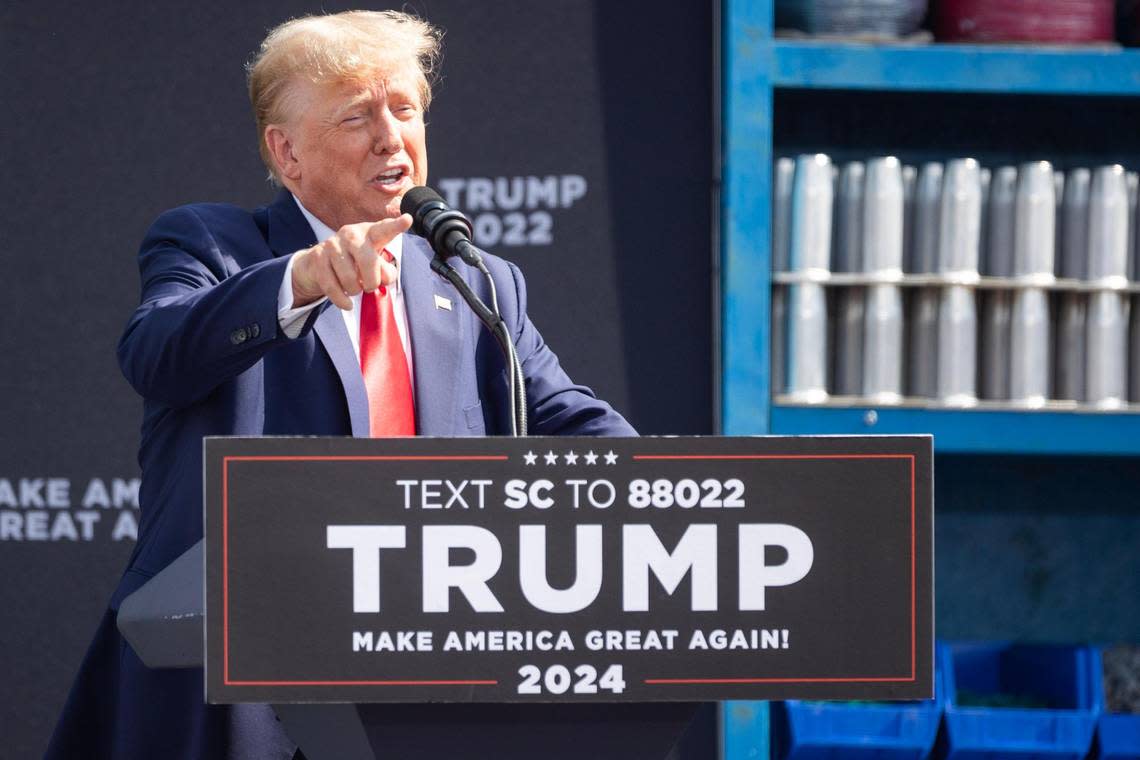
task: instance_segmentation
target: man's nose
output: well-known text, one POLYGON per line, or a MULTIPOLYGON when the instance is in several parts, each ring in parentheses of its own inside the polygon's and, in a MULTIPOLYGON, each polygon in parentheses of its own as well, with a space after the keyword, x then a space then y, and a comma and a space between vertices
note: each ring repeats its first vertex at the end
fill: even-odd
POLYGON ((375 131, 373 151, 379 155, 398 152, 403 149, 403 144, 399 126, 400 122, 390 111, 383 110, 379 119, 374 122, 378 127, 375 131))

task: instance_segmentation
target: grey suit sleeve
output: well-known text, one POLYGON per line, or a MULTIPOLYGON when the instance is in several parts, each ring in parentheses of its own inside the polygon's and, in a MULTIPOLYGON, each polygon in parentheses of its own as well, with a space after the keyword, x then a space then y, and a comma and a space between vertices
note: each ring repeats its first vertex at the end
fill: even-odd
POLYGON ((504 298, 504 317, 510 325, 526 382, 530 434, 537 435, 637 436, 633 427, 607 403, 597 398, 590 388, 573 382, 562 368, 555 353, 549 348, 527 314, 525 281, 519 269, 509 262, 505 262, 510 274, 514 309, 509 309, 504 298))

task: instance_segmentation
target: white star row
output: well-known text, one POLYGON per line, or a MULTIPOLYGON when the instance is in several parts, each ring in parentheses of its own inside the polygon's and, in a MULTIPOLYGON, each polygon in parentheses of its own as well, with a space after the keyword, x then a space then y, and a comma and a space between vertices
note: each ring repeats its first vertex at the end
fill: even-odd
POLYGON ((551 450, 544 454, 529 451, 523 455, 526 465, 535 465, 540 457, 544 460, 545 465, 556 465, 560 458, 568 465, 577 465, 580 457, 586 465, 596 465, 600 456, 606 465, 615 465, 619 457, 611 450, 603 454, 597 454, 592 450, 580 455, 571 451, 560 456, 551 450))

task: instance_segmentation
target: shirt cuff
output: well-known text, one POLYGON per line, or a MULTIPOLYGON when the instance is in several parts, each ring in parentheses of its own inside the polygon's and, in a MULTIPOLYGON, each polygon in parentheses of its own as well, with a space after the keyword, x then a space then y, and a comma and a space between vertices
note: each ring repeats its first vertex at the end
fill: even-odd
POLYGON ((292 308, 293 299, 292 280, 293 256, 291 255, 288 262, 278 294, 278 310, 277 314, 279 327, 288 338, 294 339, 299 336, 309 312, 325 301, 328 297, 323 297, 301 307, 292 308))

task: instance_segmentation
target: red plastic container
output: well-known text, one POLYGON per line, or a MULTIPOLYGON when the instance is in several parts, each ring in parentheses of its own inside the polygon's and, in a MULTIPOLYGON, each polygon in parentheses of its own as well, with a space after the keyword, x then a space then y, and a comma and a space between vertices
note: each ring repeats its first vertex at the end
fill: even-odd
POLYGON ((952 42, 1027 42, 1061 44, 1112 43, 1115 38, 1115 13, 1114 0, 938 0, 934 7, 934 31, 938 40, 952 42))

